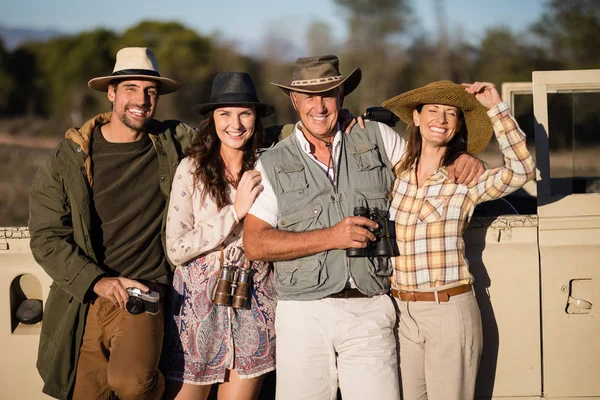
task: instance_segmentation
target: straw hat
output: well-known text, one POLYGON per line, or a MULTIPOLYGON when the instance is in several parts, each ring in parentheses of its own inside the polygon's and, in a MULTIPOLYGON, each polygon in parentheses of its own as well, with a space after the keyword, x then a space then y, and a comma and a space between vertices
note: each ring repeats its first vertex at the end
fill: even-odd
POLYGON ((467 151, 472 154, 478 154, 484 150, 492 137, 493 129, 491 121, 487 114, 487 110, 473 95, 466 92, 464 86, 445 80, 433 82, 423 87, 412 90, 385 101, 382 105, 391 111, 407 124, 413 120, 413 112, 419 105, 430 104, 441 104, 455 106, 462 110, 468 131, 467 146, 467 151))
POLYGON ((241 72, 224 72, 216 75, 213 81, 210 99, 208 103, 200 104, 193 107, 194 112, 204 115, 219 107, 242 105, 255 105, 257 113, 260 117, 265 117, 272 114, 275 110, 270 104, 259 102, 254 84, 249 74, 241 72))
POLYGON ((148 79, 160 82, 159 94, 166 94, 171 93, 177 90, 181 87, 181 83, 168 78, 161 77, 155 55, 151 49, 139 47, 127 47, 117 51, 116 60, 112 75, 94 78, 87 83, 89 87, 96 90, 106 92, 111 82, 116 79, 130 79, 134 80, 143 79, 148 79))
POLYGON ((295 63, 293 72, 292 81, 289 85, 279 84, 271 82, 271 84, 280 87, 288 96, 290 91, 294 91, 304 93, 320 93, 328 91, 342 85, 344 89, 343 93, 345 97, 352 92, 359 84, 362 76, 360 68, 354 69, 347 77, 343 77, 339 71, 339 58, 333 55, 327 55, 323 56, 298 58, 295 63))

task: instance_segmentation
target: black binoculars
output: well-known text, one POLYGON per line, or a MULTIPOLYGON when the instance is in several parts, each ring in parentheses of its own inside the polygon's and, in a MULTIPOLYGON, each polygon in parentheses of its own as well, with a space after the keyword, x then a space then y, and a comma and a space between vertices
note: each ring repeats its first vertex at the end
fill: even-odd
POLYGON ((365 119, 369 120, 383 123, 393 128, 399 120, 397 116, 385 107, 378 106, 374 106, 366 109, 365 115, 365 119))
POLYGON ((356 216, 362 216, 370 219, 378 224, 378 228, 368 228, 376 237, 375 241, 370 241, 366 248, 350 248, 346 249, 346 253, 347 257, 390 257, 394 255, 394 248, 392 244, 389 228, 389 221, 387 217, 387 210, 382 210, 376 207, 370 208, 362 206, 358 206, 354 208, 353 213, 356 216))
POLYGON ((224 306, 230 306, 234 308, 241 308, 248 309, 250 304, 249 300, 250 290, 250 280, 251 270, 246 262, 245 266, 236 267, 233 265, 223 265, 221 271, 221 275, 217 284, 213 300, 213 304, 224 306))

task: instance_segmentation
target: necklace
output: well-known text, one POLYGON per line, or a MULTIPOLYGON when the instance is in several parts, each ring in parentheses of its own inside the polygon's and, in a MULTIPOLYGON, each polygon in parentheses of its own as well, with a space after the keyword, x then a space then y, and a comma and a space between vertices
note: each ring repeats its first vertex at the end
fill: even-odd
MULTIPOLYGON (((341 149, 338 158, 338 169, 335 168, 335 164, 333 158, 333 146, 332 142, 326 142, 325 145, 329 152, 329 160, 327 164, 327 169, 326 174, 328 179, 330 179, 329 171, 332 170, 332 176, 331 178, 333 187, 336 194, 338 193, 338 189, 339 175, 340 171, 339 164, 341 156, 341 149)), ((344 140, 344 134, 342 134, 340 148, 343 148, 344 140)))

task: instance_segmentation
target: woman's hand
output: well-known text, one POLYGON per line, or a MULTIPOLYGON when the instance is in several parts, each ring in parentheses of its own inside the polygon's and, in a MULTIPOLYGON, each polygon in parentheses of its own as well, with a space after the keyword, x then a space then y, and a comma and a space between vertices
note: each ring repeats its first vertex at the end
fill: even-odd
POLYGON ((236 197, 234 203, 234 208, 238 216, 239 220, 243 219, 247 214, 258 194, 262 191, 263 187, 260 183, 262 179, 260 172, 253 170, 244 172, 237 187, 236 197))
POLYGON ((465 87, 465 91, 469 93, 474 95, 481 104, 488 109, 490 109, 495 106, 502 102, 502 100, 493 83, 487 82, 477 82, 473 83, 461 83, 465 87))

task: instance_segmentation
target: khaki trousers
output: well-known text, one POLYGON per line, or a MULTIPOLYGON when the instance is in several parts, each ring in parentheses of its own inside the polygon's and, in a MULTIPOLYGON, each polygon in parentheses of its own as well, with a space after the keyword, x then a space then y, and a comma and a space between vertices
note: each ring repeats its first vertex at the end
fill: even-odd
POLYGON ((396 343, 393 330, 396 322, 395 310, 391 298, 385 294, 369 298, 336 299, 332 298, 310 301, 278 301, 275 320, 277 347, 276 358, 276 399, 281 400, 330 400, 336 398, 338 383, 344 400, 399 400, 399 395, 396 343))
POLYGON ((403 400, 466 400, 474 398, 476 379, 482 347, 482 329, 480 312, 473 292, 470 292, 451 297, 448 302, 440 303, 423 301, 409 302, 395 299, 399 309, 399 342, 403 400))
POLYGON ((112 391, 122 400, 136 399, 153 400, 161 399, 165 387, 164 378, 158 367, 162 344, 164 328, 163 306, 161 303, 161 311, 155 315, 144 313, 133 315, 115 306, 108 299, 98 298, 89 308, 78 364, 73 395, 73 400, 100 400, 111 399, 112 391))

